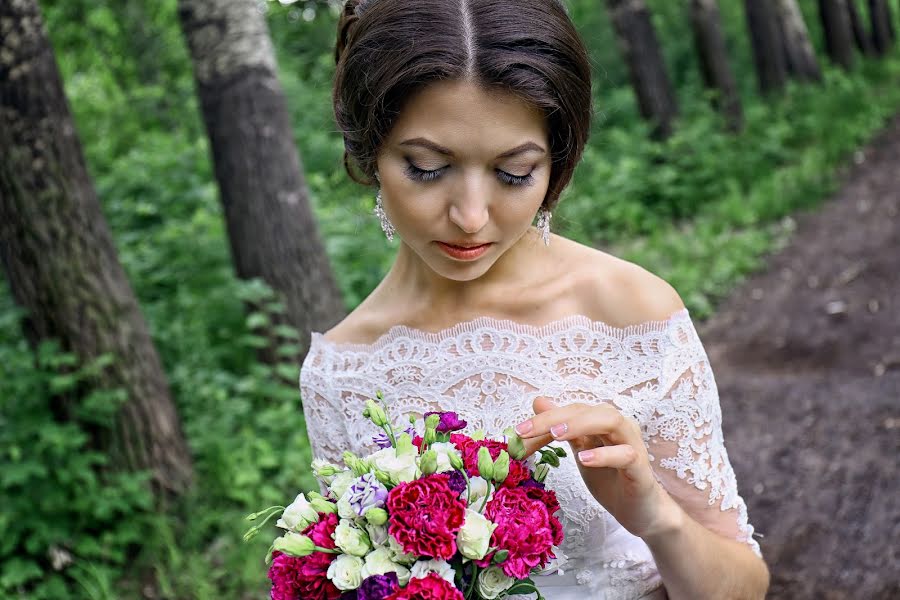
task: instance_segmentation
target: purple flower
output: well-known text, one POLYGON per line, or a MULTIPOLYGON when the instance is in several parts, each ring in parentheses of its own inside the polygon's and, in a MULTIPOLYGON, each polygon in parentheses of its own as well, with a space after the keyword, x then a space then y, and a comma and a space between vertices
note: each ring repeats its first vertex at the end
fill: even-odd
POLYGON ((519 485, 519 487, 524 487, 528 488, 530 487, 534 488, 545 489, 545 484, 537 481, 531 477, 527 479, 522 481, 519 485))
POLYGON ((454 491, 458 493, 462 493, 466 488, 466 482, 465 477, 460 471, 454 470, 449 473, 449 478, 448 483, 450 488, 454 491))
POLYGON ((391 571, 383 575, 372 575, 365 579, 357 590, 357 596, 358 600, 382 600, 390 595, 399 588, 398 576, 396 572, 391 571))
MULTIPOLYGON (((392 446, 389 438, 386 432, 382 431, 372 437, 373 443, 377 445, 381 450, 392 446)), ((410 435, 410 438, 414 438, 417 434, 414 428, 409 424, 404 431, 406 433, 410 435)), ((400 427, 394 427, 394 431, 399 431, 400 427)))
POLYGON ((467 426, 467 422, 458 418, 457 412, 447 411, 449 412, 425 412, 424 419, 433 414, 439 415, 440 420, 435 431, 442 433, 448 433, 461 430, 467 426))
POLYGON ((383 507, 388 496, 388 491, 377 479, 373 473, 366 473, 360 477, 349 487, 347 500, 355 513, 362 517, 369 508, 378 507, 383 507))

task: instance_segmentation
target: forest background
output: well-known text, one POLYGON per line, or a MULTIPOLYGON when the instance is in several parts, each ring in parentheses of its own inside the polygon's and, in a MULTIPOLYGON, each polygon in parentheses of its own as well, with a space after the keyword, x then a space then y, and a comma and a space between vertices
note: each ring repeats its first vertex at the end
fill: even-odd
MULTIPOLYGON (((180 27, 177 0, 41 0, 40 5, 91 176, 118 253, 158 351, 191 457, 194 484, 161 505, 146 471, 112 470, 110 457, 96 443, 96 431, 111 427, 128 394, 91 386, 104 361, 87 366, 50 339, 33 348, 22 331, 28 313, 14 302, 7 285, 0 287, 0 553, 0 596, 15 598, 250 598, 265 595, 264 540, 242 543, 246 512, 281 502, 312 483, 297 379, 307 332, 280 322, 285 305, 264 281, 236 276, 188 46, 180 27), (78 395, 77 409, 60 419, 51 398, 78 395), (280 344, 268 354, 274 322, 280 344)), ((799 1, 822 72, 821 82, 787 81, 783 88, 761 94, 743 1, 720 0, 721 25, 743 110, 743 124, 736 133, 712 107, 699 67, 687 2, 646 0, 680 110, 671 133, 663 138, 642 118, 608 12, 597 0, 568 0, 567 5, 591 52, 597 117, 589 147, 553 219, 554 231, 637 262, 674 284, 697 319, 713 314, 717 302, 791 237, 794 211, 815 207, 835 187, 837 169, 900 108, 900 56, 894 47, 881 54, 860 55, 843 67, 831 61, 817 1, 799 1)), ((343 301, 335 313, 351 311, 383 277, 394 252, 371 213, 375 192, 349 181, 341 163, 343 144, 334 124, 330 100, 335 30, 340 3, 302 2, 258 2, 269 26, 311 207, 343 301)), ((868 24, 870 2, 859 2, 860 17, 868 24)), ((888 2, 894 21, 900 12, 896 2, 888 2)), ((325 331, 333 322, 321 322, 313 330, 325 331)))

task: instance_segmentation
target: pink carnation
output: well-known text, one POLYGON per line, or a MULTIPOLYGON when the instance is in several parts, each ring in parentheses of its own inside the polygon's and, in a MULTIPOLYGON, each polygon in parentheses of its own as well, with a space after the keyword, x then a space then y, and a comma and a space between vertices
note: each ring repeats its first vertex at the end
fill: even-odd
POLYGON ((456 534, 463 525, 466 508, 458 493, 453 491, 449 484, 449 477, 445 474, 435 474, 410 482, 402 483, 391 490, 386 504, 390 515, 389 532, 401 545, 406 553, 448 560, 456 553, 456 534))
MULTIPOLYGON (((326 576, 327 570, 336 555, 323 552, 315 552, 305 557, 295 557, 277 551, 273 553, 273 562, 267 575, 273 584, 270 595, 271 600, 294 600, 298 598, 313 600, 334 600, 340 597, 341 593, 326 576)), ((320 520, 304 529, 302 533, 309 536, 319 547, 335 548, 333 537, 338 521, 337 514, 320 514, 320 520)))
MULTIPOLYGON (((562 528, 560 522, 552 513, 559 507, 554 492, 537 488, 500 488, 486 507, 483 515, 498 526, 491 536, 491 546, 509 551, 509 556, 500 565, 506 575, 519 579, 527 578, 534 567, 544 567, 549 559, 555 558, 551 547, 562 542, 562 528)), ((487 566, 491 563, 492 553, 476 563, 480 566, 487 566)))
POLYGON ((385 599, 387 600, 465 600, 464 596, 459 589, 441 577, 434 573, 430 573, 427 577, 411 579, 407 587, 400 589, 385 599))
POLYGON ((460 434, 451 434, 450 441, 454 444, 461 454, 465 468, 469 476, 478 476, 477 458, 478 452, 481 447, 488 447, 492 459, 496 459, 499 455, 500 451, 509 449, 506 443, 494 440, 474 440, 467 436, 460 434))

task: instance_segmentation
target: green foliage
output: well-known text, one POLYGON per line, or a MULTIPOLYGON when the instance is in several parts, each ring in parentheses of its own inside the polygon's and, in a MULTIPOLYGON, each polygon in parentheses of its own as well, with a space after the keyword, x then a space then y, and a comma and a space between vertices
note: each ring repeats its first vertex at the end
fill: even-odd
MULTIPOLYGON (((187 53, 178 26, 175 0, 146 3, 130 0, 44 0, 42 5, 86 157, 120 255, 161 356, 195 461, 197 483, 193 492, 160 515, 150 504, 145 474, 116 474, 107 469, 106 457, 91 446, 91 435, 108 427, 122 398, 114 390, 91 393, 67 422, 55 417, 51 395, 78 388, 91 374, 49 343, 35 357, 20 335, 20 314, 7 294, 0 294, 0 459, 0 596, 16 598, 133 598, 151 584, 160 598, 234 598, 264 595, 265 535, 249 546, 241 542, 243 514, 259 506, 281 503, 312 482, 307 470, 310 458, 296 382, 300 366, 286 362, 269 368, 256 360, 264 329, 281 309, 271 290, 259 282, 241 282, 235 278, 187 53)), ((567 4, 590 50, 598 115, 589 147, 554 217, 554 229, 581 242, 603 246, 660 274, 678 289, 695 316, 702 316, 791 232, 793 211, 814 206, 834 187, 836 168, 900 106, 900 58, 861 62, 850 75, 828 68, 824 86, 791 86, 778 100, 758 98, 740 0, 720 0, 727 43, 745 106, 746 130, 730 136, 707 104, 698 75, 684 3, 648 0, 682 108, 675 136, 663 143, 651 142, 639 117, 607 17, 596 0, 567 0, 567 4)), ((336 4, 302 0, 288 6, 269 1, 269 21, 314 208, 348 308, 360 303, 388 269, 397 243, 387 244, 373 215, 374 191, 350 182, 342 169, 342 140, 335 130, 330 99, 336 4)), ((821 58, 824 54, 813 1, 800 2, 821 58)), ((280 329, 283 356, 296 352, 297 331, 280 329)))

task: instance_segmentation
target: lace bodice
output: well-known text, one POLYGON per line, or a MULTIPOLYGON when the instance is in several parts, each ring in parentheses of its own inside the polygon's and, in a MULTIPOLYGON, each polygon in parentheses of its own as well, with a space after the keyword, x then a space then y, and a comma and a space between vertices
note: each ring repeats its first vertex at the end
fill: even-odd
MULTIPOLYGON (((398 420, 410 412, 419 415, 431 410, 452 410, 468 422, 468 431, 499 432, 533 415, 532 402, 537 395, 553 398, 558 404, 607 402, 640 423, 656 477, 690 516, 716 533, 744 542, 760 555, 723 441, 718 393, 707 356, 686 308, 663 320, 618 328, 576 314, 539 327, 484 316, 432 333, 398 324, 371 344, 334 343, 313 331, 310 348, 301 368, 300 386, 309 437, 314 456, 338 462, 345 448, 362 454, 373 450, 371 439, 377 429, 360 415, 366 399, 383 390, 391 414, 398 420)), ((560 497, 565 538, 563 549, 568 558, 564 576, 547 576, 540 584, 547 598, 638 598, 663 585, 647 544, 621 527, 587 491, 570 452, 559 469, 553 469, 546 482, 560 497), (571 595, 550 592, 558 587, 574 590, 571 595)))

